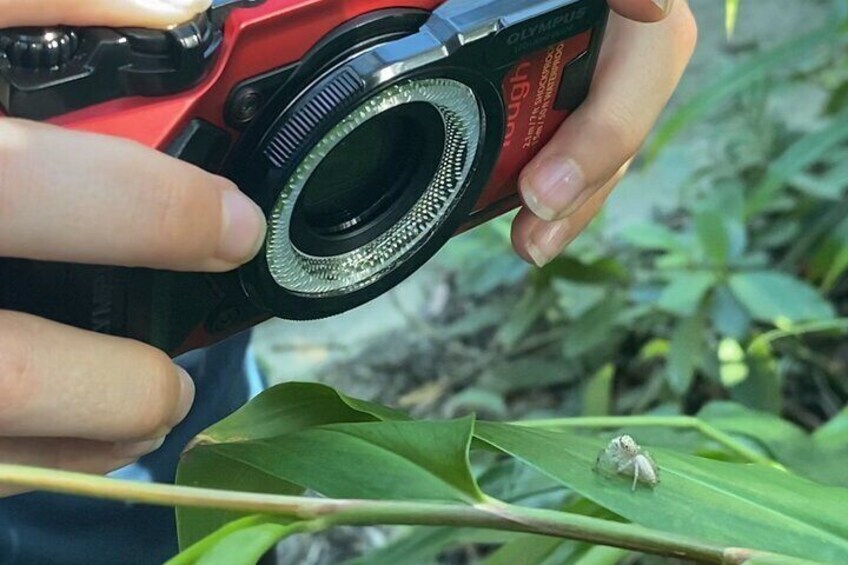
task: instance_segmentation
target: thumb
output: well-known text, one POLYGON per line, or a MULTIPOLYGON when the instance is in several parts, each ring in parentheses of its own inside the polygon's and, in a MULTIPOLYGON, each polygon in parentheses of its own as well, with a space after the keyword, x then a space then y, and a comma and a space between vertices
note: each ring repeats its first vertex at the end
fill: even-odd
POLYGON ((674 0, 608 0, 609 7, 623 17, 640 22, 654 22, 662 20, 670 13, 674 0))
POLYGON ((163 28, 187 21, 208 8, 212 0, 20 0, 0 0, 0 28, 27 26, 52 26, 57 25, 82 26, 132 27, 163 28))

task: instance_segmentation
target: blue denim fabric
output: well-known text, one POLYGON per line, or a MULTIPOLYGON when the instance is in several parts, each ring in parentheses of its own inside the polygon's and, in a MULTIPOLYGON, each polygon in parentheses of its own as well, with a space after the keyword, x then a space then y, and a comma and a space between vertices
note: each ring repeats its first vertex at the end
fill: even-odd
MULTIPOLYGON (((71 496, 35 493, 0 499, 0 565, 101 564, 159 564, 178 552, 173 509, 95 500, 71 496)), ((249 334, 245 333, 207 350, 189 353, 177 360, 195 378, 197 394, 194 407, 184 422, 175 428, 162 448, 133 465, 114 474, 119 477, 172 482, 180 452, 193 436, 241 406, 258 388, 256 368, 245 363, 249 334), (253 383, 248 382, 247 373, 251 373, 253 383)))

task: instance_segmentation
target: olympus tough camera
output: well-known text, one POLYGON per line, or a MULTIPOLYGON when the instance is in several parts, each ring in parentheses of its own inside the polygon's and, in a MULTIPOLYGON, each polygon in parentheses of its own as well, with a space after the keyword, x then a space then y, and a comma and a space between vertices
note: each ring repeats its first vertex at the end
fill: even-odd
POLYGON ((231 179, 267 213, 267 241, 255 260, 230 273, 204 274, 0 259, 0 308, 26 312, 87 329, 144 340, 174 355, 212 343, 273 316, 296 320, 314 319, 344 312, 386 292, 419 268, 456 234, 518 206, 517 176, 588 93, 609 12, 605 0, 217 0, 205 14, 167 30, 55 27, 0 30, 0 115, 46 121, 73 129, 126 137, 231 179))

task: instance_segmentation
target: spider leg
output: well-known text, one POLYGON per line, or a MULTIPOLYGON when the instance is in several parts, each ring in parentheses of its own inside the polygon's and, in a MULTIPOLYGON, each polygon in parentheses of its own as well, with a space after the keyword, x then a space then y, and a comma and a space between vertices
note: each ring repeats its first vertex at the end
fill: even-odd
POLYGON ((639 465, 637 464, 638 465, 633 465, 634 471, 634 475, 632 487, 632 492, 635 492, 639 476, 639 465))

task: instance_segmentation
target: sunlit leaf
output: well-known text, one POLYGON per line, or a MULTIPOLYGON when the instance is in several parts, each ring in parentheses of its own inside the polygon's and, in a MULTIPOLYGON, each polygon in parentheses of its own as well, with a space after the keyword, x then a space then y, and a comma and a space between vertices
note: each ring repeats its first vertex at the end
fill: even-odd
POLYGON ((657 303, 659 307, 668 312, 681 317, 692 316, 699 307, 705 295, 719 281, 714 273, 706 271, 676 273, 672 276, 669 283, 663 290, 657 303))
POLYGON ((732 36, 737 21, 739 8, 739 0, 726 0, 726 13, 725 24, 726 32, 728 37, 732 36))
MULTIPOLYGON (((331 423, 376 421, 383 419, 406 419, 404 414, 372 403, 348 397, 326 386, 314 384, 287 383, 268 390, 230 416, 205 431, 194 441, 201 446, 187 452, 183 457, 177 470, 177 482, 184 485, 279 494, 300 494, 304 487, 205 447, 218 444, 271 438, 331 423)), ((181 547, 186 547, 242 515, 237 513, 210 509, 177 508, 178 530, 181 547)))
POLYGON ((833 318, 835 313, 832 305, 821 297, 816 290, 800 280, 776 271, 762 271, 739 273, 732 275, 729 280, 729 285, 735 296, 747 309, 753 318, 763 322, 775 324, 779 319, 783 318, 793 323, 833 318))
POLYGON ((258 562, 262 556, 275 547, 279 540, 297 531, 298 524, 290 525, 283 525, 271 522, 253 526, 234 532, 221 540, 194 563, 198 565, 252 565, 258 562))
POLYGON ((681 240, 679 234, 657 223, 641 223, 628 226, 621 231, 620 236, 626 242, 638 248, 648 250, 654 250, 677 251, 683 253, 689 252, 686 246, 681 240))
POLYGON ((848 523, 843 518, 848 502, 848 489, 821 486, 793 475, 764 466, 727 463, 690 456, 663 449, 650 449, 659 466, 661 482, 653 489, 644 486, 631 493, 628 477, 604 477, 593 471, 595 459, 603 443, 568 432, 492 423, 478 423, 475 432, 478 437, 554 478, 600 505, 631 521, 646 526, 686 535, 697 533, 698 537, 718 543, 780 552, 788 555, 835 563, 848 562, 848 523))

